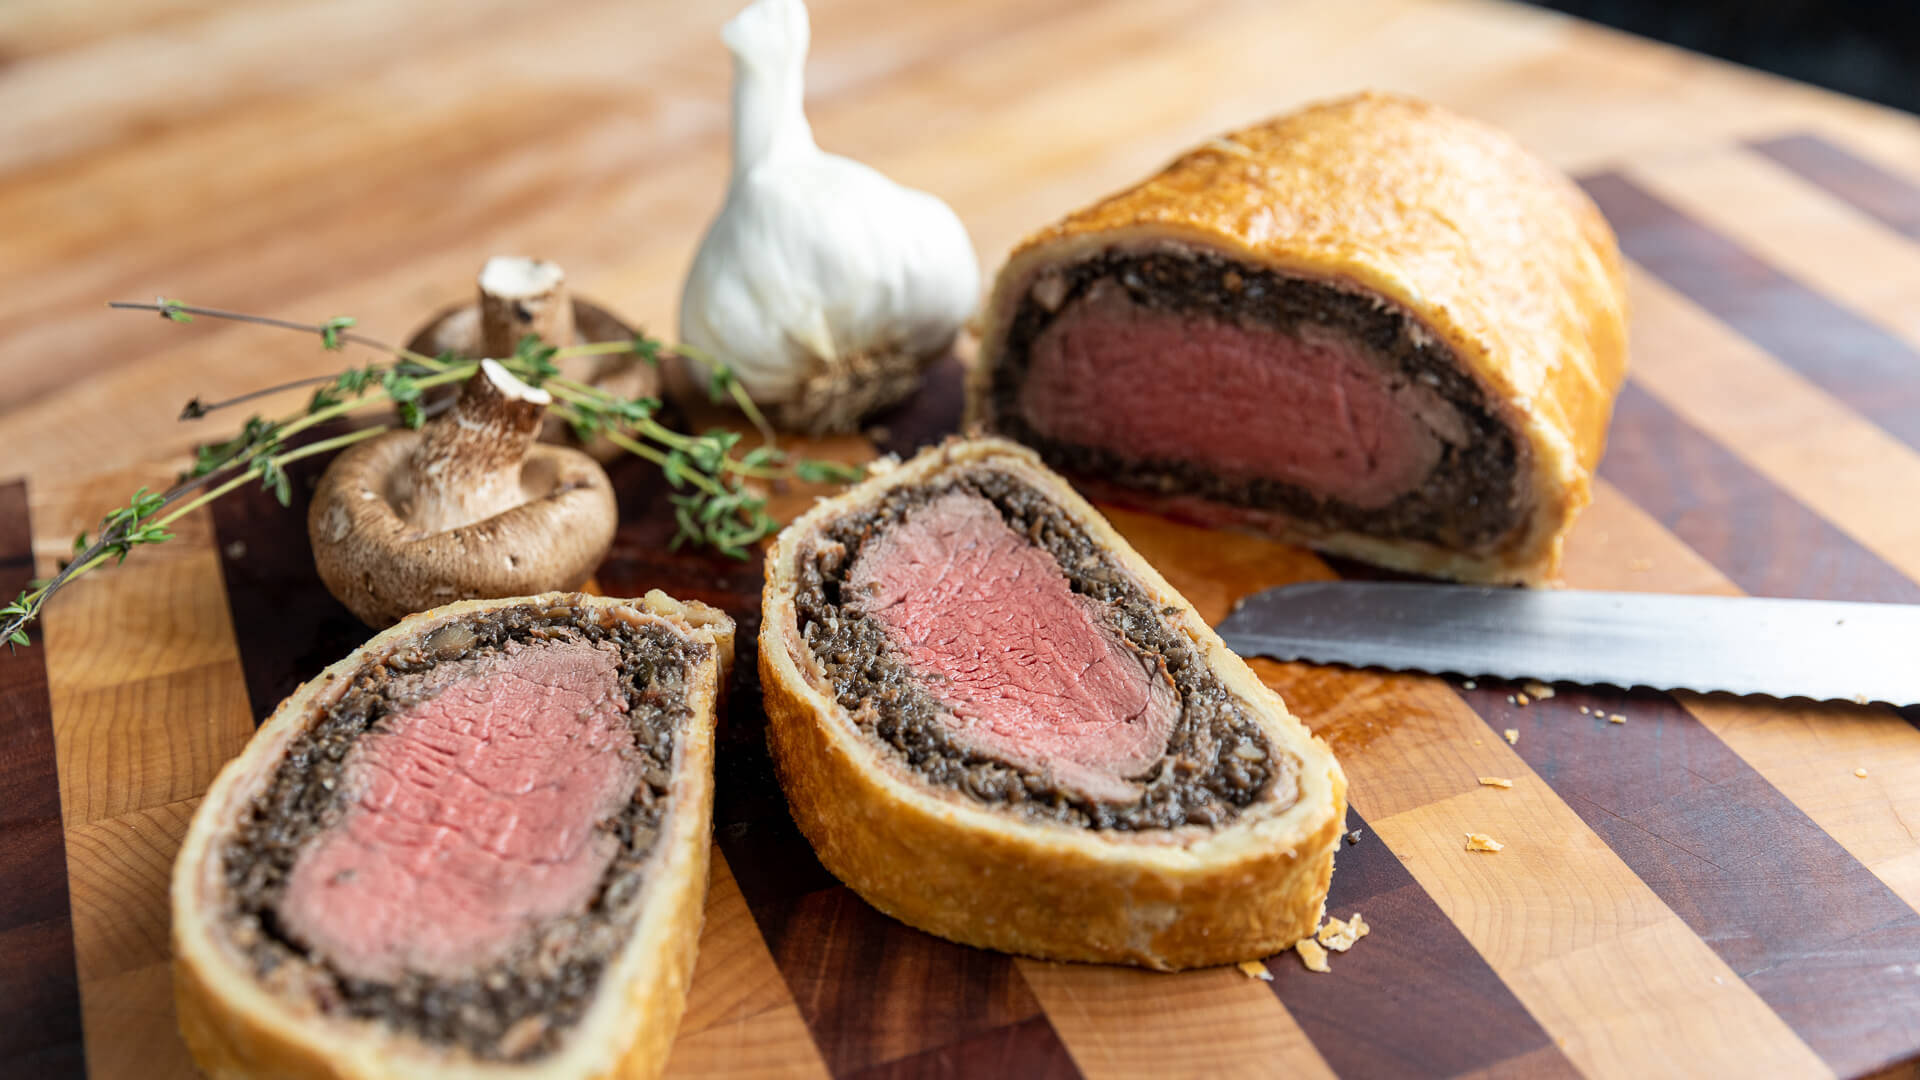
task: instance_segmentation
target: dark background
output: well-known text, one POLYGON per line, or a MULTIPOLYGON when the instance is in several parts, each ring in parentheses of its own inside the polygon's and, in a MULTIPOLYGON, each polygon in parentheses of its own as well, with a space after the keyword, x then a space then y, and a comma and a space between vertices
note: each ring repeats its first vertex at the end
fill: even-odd
POLYGON ((1533 0, 1536 4, 1697 51, 1914 112, 1920 112, 1920 0, 1533 0))

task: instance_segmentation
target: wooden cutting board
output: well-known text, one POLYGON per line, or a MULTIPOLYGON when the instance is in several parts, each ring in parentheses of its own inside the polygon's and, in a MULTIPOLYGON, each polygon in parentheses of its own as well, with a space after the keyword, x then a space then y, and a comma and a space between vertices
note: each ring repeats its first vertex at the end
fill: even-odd
MULTIPOLYGON (((1339 753, 1352 783, 1354 842, 1340 852, 1330 910, 1364 914, 1374 932, 1320 975, 1282 954, 1257 979, 1231 968, 1171 976, 1017 959, 946 944, 881 917, 822 871, 787 817, 765 757, 752 663, 742 663, 722 733, 715 863, 700 962, 671 1066, 676 1075, 986 1076, 1865 1075, 1920 1059, 1920 711, 1561 688, 1521 704, 1522 687, 1263 663, 1255 667, 1339 753), (1464 851, 1469 830, 1504 841, 1498 855, 1464 851)), ((1619 231, 1633 268, 1634 359, 1594 503, 1573 535, 1566 573, 1574 587, 1920 602, 1920 132, 1911 119, 1514 7, 1362 0, 1335 5, 1139 0, 1118 3, 817 2, 811 110, 822 141, 951 198, 992 266, 1022 230, 1142 174, 1196 138, 1308 98, 1368 83, 1418 92, 1503 124, 1579 175, 1619 231)), ((485 254, 521 247, 564 260, 581 291, 666 327, 683 266, 724 174, 724 62, 713 36, 729 5, 278 5, 186 0, 119 15, 33 0, 0 12, 0 307, 0 441, 19 480, 0 486, 0 588, 12 590, 139 484, 164 485, 199 430, 172 424, 176 404, 327 369, 340 358, 247 328, 177 328, 97 311, 103 298, 166 295, 305 318, 350 312, 389 339, 459 292, 485 254)), ((0 1075, 190 1076, 170 1011, 165 890, 171 859, 201 791, 279 697, 366 635, 314 582, 299 517, 249 494, 185 521, 179 537, 60 595, 32 646, 0 661, 0 1075)), ((1293 548, 1114 510, 1117 525, 1211 619, 1258 587, 1363 571, 1293 548)), ((661 587, 754 618, 758 566, 667 551, 659 483, 632 464, 617 471, 627 523, 596 585, 611 594, 661 587)), ((880 449, 908 450, 956 423, 959 372, 949 366, 885 429, 880 449)), ((874 448, 848 439, 818 450, 857 459, 874 448)))

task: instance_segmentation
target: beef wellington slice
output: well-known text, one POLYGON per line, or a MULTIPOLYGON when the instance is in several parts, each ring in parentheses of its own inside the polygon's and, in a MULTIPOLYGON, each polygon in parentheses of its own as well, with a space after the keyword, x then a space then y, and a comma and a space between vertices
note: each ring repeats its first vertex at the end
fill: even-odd
POLYGON ((732 654, 733 625, 721 612, 653 593, 638 601, 568 594, 457 603, 406 618, 307 683, 282 703, 214 783, 196 813, 173 872, 174 983, 181 1030, 197 1062, 214 1078, 655 1077, 665 1064, 693 966, 708 875, 715 702, 732 654))
POLYGON ((1345 813, 1345 778, 1328 749, 1232 654, 1186 601, 1032 451, 1001 439, 952 440, 816 506, 780 534, 768 557, 759 653, 776 768, 795 819, 826 867, 884 913, 957 942, 1040 957, 1177 969, 1267 957, 1312 931, 1319 921, 1345 813))
POLYGON ((1624 277, 1615 239, 1594 205, 1573 183, 1498 131, 1416 100, 1375 94, 1324 104, 1215 139, 1176 160, 1157 176, 1074 214, 1023 242, 997 277, 969 396, 973 419, 1031 446, 1091 494, 1213 524, 1254 529, 1388 567, 1471 581, 1539 585, 1555 579, 1564 535, 1585 503, 1626 359, 1624 277))

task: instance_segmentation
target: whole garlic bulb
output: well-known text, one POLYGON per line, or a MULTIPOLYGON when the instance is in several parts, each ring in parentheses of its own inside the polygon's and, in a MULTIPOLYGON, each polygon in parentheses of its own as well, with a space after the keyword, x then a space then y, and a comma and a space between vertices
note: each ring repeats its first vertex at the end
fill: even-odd
POLYGON ((911 394, 926 366, 946 352, 979 299, 979 267, 968 235, 954 211, 933 195, 900 186, 870 167, 818 149, 803 110, 804 67, 809 41, 808 15, 802 0, 757 0, 726 25, 722 37, 734 57, 732 174, 724 205, 706 233, 684 286, 680 310, 680 339, 732 368, 747 391, 784 427, 813 432, 852 430, 862 418, 911 394))

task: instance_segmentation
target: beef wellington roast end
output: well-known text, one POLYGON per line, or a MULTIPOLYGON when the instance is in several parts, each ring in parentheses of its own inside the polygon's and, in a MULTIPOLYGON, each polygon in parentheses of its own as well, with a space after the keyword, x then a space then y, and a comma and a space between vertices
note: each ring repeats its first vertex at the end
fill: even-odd
POLYGON ((997 433, 1029 444, 1091 494, 1212 524, 1251 528, 1390 567, 1473 581, 1545 585, 1556 576, 1563 536, 1585 503, 1626 359, 1624 278, 1616 241, 1596 208, 1572 182, 1493 129, 1409 98, 1370 94, 1316 106, 1208 142, 1145 182, 1073 214, 1023 243, 998 276, 970 389, 970 415, 997 433))
POLYGON ((715 703, 732 650, 733 625, 722 613, 655 593, 636 601, 568 594, 457 603, 406 618, 323 672, 282 703, 207 792, 181 849, 172 883, 176 1000, 183 1035, 200 1066, 215 1077, 383 1078, 655 1076, 665 1064, 690 979, 707 880, 715 703))
POLYGON ((1177 969, 1266 957, 1312 931, 1319 920, 1345 813, 1345 779, 1329 751, 1090 506, 1025 448, 1000 439, 952 440, 818 505, 782 532, 768 556, 759 653, 776 768, 794 816, 826 867, 880 909, 912 925, 963 943, 1043 957, 1177 969))

